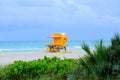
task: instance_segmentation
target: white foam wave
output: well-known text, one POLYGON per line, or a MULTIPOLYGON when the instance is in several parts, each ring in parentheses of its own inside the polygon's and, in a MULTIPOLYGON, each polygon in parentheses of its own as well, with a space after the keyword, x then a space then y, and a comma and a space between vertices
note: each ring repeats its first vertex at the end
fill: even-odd
POLYGON ((0 52, 8 52, 21 51, 34 51, 41 50, 41 48, 14 48, 10 49, 0 49, 0 52))

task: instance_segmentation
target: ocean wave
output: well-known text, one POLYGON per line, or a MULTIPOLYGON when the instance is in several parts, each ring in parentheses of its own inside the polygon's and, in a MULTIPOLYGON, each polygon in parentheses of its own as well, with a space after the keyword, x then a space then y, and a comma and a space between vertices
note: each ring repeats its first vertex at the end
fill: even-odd
POLYGON ((19 51, 17 52, 22 51, 37 51, 42 49, 40 48, 18 48, 20 49, 16 48, 11 48, 13 49, 0 49, 0 52, 15 52, 19 51))

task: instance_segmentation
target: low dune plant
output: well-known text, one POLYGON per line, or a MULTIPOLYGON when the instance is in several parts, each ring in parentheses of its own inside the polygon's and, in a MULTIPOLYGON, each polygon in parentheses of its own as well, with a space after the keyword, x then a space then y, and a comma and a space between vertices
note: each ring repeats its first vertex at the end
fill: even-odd
POLYGON ((0 66, 0 80, 3 79, 1 80, 5 80, 5 76, 6 78, 4 70, 4 66, 0 66))
POLYGON ((82 48, 87 54, 87 56, 83 58, 79 59, 79 62, 77 67, 72 70, 72 75, 74 79, 75 80, 80 80, 78 79, 83 80, 81 79, 88 80, 119 80, 120 78, 120 36, 119 34, 115 34, 115 35, 111 40, 111 45, 107 47, 103 45, 103 41, 101 40, 96 46, 95 44, 95 49, 91 51, 88 45, 84 43, 82 46, 82 48))
POLYGON ((57 80, 65 80, 67 79, 67 75, 68 75, 72 67, 77 65, 77 60, 71 59, 65 59, 61 60, 60 58, 54 57, 52 58, 44 57, 44 59, 35 60, 26 62, 27 61, 17 61, 12 64, 8 65, 5 69, 6 79, 9 80, 43 80, 41 79, 45 76, 46 77, 47 75, 47 80, 49 77, 49 80, 51 79, 52 80, 56 80, 57 77, 57 80))

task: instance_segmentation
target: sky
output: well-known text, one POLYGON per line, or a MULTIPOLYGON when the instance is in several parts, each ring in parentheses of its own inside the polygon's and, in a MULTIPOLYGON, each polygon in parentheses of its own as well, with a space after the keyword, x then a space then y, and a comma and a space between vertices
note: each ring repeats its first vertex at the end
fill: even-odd
POLYGON ((51 35, 55 32, 60 32, 67 33, 69 40, 101 40, 99 39, 108 40, 114 36, 115 32, 120 34, 120 4, 119 6, 120 0, 0 0, 0 41, 37 41, 46 40, 48 35, 49 36, 51 35))

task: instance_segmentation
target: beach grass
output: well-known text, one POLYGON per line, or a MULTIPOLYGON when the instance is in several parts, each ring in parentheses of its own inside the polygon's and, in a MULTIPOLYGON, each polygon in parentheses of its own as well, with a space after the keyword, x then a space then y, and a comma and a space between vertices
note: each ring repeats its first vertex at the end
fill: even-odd
POLYGON ((73 77, 77 80, 79 79, 83 80, 81 79, 88 80, 119 80, 120 78, 120 36, 119 34, 115 34, 115 35, 111 40, 111 45, 107 47, 105 46, 104 45, 102 40, 100 40, 100 42, 96 45, 95 46, 95 50, 93 51, 92 52, 87 44, 83 44, 82 48, 85 52, 86 50, 87 55, 86 57, 79 59, 79 63, 76 69, 77 72, 72 71, 75 73, 73 73, 73 77))
POLYGON ((5 71, 4 73, 5 66, 0 66, 0 80, 5 79, 5 71))

